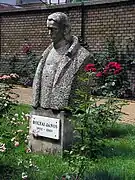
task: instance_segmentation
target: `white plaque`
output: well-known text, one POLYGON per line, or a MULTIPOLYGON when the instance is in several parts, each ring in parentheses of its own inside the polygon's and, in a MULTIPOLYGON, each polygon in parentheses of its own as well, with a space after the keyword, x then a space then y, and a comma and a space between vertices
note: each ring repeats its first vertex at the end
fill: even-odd
POLYGON ((57 139, 59 139, 60 123, 60 119, 47 117, 42 116, 32 115, 31 124, 31 133, 35 135, 35 136, 39 136, 55 139, 59 140, 57 139))

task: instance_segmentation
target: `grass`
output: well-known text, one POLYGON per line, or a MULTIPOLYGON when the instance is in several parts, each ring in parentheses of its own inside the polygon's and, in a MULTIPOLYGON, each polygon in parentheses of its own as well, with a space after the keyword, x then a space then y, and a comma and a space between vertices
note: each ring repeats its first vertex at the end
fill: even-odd
POLYGON ((107 138, 106 141, 106 148, 104 149, 104 153, 102 157, 100 159, 99 158, 97 163, 95 163, 95 168, 94 166, 93 170, 95 174, 96 180, 100 179, 105 180, 113 180, 117 179, 124 180, 134 180, 135 178, 135 131, 135 126, 131 125, 123 124, 117 124, 110 130, 110 134, 112 134, 112 137, 107 138))
MULTIPOLYGON (((106 145, 104 149, 103 155, 97 160, 92 163, 93 164, 91 167, 91 162, 88 162, 88 166, 89 172, 86 176, 86 180, 134 180, 135 178, 135 125, 120 124, 116 124, 112 129, 107 132, 106 141, 106 145)), ((60 177, 63 174, 71 171, 66 161, 58 156, 47 155, 32 153, 27 153, 26 154, 23 141, 18 148, 14 148, 11 146, 9 153, 0 153, 0 180, 21 180, 22 172, 27 172, 30 180, 54 180, 56 176, 60 177), (29 160, 31 159, 33 164, 39 168, 29 166, 29 160), (18 164, 20 160, 25 162, 19 165, 18 164)), ((1 135, 4 131, 4 136, 7 140, 6 142, 9 143, 9 138, 14 127, 15 126, 10 127, 4 119, 0 119, 0 126, 1 130, 0 131, 1 135)), ((21 115, 22 112, 26 113, 30 113, 30 107, 26 105, 20 105, 15 107, 16 108, 9 113, 13 114, 17 113, 21 115)), ((28 125, 28 121, 24 121, 26 122, 20 127, 25 130, 28 125)))
POLYGON ((13 136, 13 130, 15 131, 18 129, 23 129, 24 131, 23 136, 26 132, 28 133, 27 127, 29 122, 25 120, 25 121, 22 120, 21 115, 22 117, 22 112, 26 114, 30 112, 30 107, 26 105, 18 105, 20 106, 15 106, 10 112, 9 120, 5 120, 5 118, 0 119, 0 136, 1 134, 0 143, 4 138, 5 142, 3 142, 9 146, 7 153, 0 153, 0 180, 8 179, 13 180, 21 180, 22 178, 21 179, 22 172, 28 172, 28 175, 29 179, 34 180, 53 180, 58 174, 58 176, 69 171, 69 168, 67 162, 65 162, 58 156, 55 157, 50 155, 46 155, 30 153, 26 153, 26 145, 25 145, 23 137, 21 135, 19 136, 20 140, 20 145, 17 147, 12 146, 14 145, 9 145, 11 144, 11 140, 13 136), (24 122, 23 126, 22 124, 18 125, 11 125, 10 123, 12 120, 11 114, 15 114, 17 113, 18 115, 18 121, 20 122, 24 122), (28 166, 30 165, 29 161, 30 159, 32 160, 32 164, 37 166, 38 168, 28 166), (22 161, 23 159, 23 163, 18 166, 19 161, 22 161))

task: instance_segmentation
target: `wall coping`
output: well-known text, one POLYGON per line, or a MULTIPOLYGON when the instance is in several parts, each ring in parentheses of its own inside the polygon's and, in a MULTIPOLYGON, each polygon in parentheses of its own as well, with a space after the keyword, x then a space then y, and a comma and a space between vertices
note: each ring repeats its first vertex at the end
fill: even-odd
MULTIPOLYGON (((78 7, 82 6, 82 3, 70 3, 66 4, 61 4, 53 5, 55 4, 45 6, 43 3, 43 6, 39 7, 32 7, 13 9, 4 10, 0 11, 0 16, 1 14, 10 13, 25 12, 39 11, 44 10, 62 9, 65 8, 65 9, 71 7, 71 8, 74 7, 78 7)), ((83 2, 83 5, 86 6, 94 6, 101 5, 119 3, 123 3, 125 2, 130 3, 134 3, 135 5, 135 1, 133 0, 91 0, 88 2, 83 2)))

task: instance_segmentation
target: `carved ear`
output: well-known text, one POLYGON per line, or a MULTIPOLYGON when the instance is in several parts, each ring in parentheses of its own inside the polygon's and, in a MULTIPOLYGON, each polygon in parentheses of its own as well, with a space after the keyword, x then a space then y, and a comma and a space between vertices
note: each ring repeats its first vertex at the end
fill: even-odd
POLYGON ((64 35, 65 37, 67 33, 65 29, 64 31, 64 35))
POLYGON ((66 34, 70 33, 71 29, 70 31, 70 26, 65 26, 64 29, 64 35, 68 35, 66 34))
POLYGON ((67 29, 66 25, 63 29, 64 35, 68 34, 67 33, 67 29))

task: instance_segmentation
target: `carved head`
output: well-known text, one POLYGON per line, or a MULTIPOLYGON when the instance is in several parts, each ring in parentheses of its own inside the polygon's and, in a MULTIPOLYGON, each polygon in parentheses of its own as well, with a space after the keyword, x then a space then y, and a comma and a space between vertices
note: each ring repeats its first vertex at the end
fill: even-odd
POLYGON ((55 13, 54 13, 48 16, 47 22, 47 26, 49 31, 49 35, 50 35, 52 40, 54 43, 58 43, 60 41, 64 39, 68 41, 70 41, 71 37, 71 28, 70 23, 68 19, 67 15, 61 12, 57 12, 55 13))

